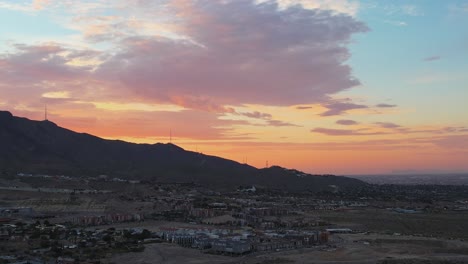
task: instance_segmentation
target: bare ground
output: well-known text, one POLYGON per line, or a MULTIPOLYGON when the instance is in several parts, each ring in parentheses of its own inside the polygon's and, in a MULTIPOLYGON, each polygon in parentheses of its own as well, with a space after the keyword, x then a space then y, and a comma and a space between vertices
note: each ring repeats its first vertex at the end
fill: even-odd
POLYGON ((440 240, 436 239, 405 236, 375 235, 354 235, 334 235, 333 239, 337 244, 337 248, 317 249, 303 249, 280 252, 271 252, 263 254, 253 254, 240 257, 231 257, 205 254, 193 249, 184 248, 171 244, 156 244, 148 245, 144 252, 112 256, 106 263, 163 263, 167 264, 178 263, 243 263, 247 264, 288 263, 349 264, 422 263, 426 264, 437 263, 468 263, 468 243, 454 240, 440 240))

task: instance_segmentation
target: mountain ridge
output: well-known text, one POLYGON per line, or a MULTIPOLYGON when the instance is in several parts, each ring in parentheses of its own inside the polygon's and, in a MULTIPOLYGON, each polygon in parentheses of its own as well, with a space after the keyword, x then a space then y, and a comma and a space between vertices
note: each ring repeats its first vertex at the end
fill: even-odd
POLYGON ((10 173, 25 172, 30 173, 63 174, 73 176, 95 176, 104 174, 127 179, 134 179, 158 182, 192 182, 213 187, 234 189, 241 185, 253 185, 279 189, 303 191, 319 191, 327 189, 332 185, 342 188, 351 188, 364 185, 363 181, 340 176, 315 176, 291 169, 287 169, 276 166, 263 169, 258 169, 249 165, 218 157, 185 150, 178 146, 170 143, 140 144, 132 143, 119 140, 108 140, 86 133, 78 133, 60 126, 50 121, 37 121, 15 116, 6 111, 0 111, 0 173, 10 173))

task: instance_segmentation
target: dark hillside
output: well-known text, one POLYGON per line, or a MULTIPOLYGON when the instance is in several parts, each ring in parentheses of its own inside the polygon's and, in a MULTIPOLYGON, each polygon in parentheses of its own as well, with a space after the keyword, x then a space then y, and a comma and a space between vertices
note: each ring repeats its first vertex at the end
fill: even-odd
POLYGON ((310 190, 314 191, 328 189, 330 184, 344 188, 362 185, 361 181, 345 177, 331 176, 313 176, 294 170, 289 170, 278 167, 273 167, 266 169, 257 169, 251 166, 225 159, 201 154, 185 150, 173 144, 137 144, 120 141, 102 139, 88 134, 74 132, 60 127, 49 121, 34 121, 24 118, 15 117, 8 112, 0 111, 0 171, 14 173, 18 172, 56 174, 63 174, 73 176, 94 176, 105 174, 110 176, 131 179, 149 180, 161 182, 193 182, 214 187, 235 188, 240 185, 255 185, 274 188, 283 188, 291 190, 310 190))

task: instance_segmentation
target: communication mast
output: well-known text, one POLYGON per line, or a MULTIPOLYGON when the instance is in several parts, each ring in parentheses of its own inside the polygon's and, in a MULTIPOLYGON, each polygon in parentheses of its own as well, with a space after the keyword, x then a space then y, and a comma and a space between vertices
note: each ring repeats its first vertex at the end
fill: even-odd
POLYGON ((47 105, 45 105, 44 111, 44 115, 45 119, 43 120, 48 121, 48 112, 47 105))

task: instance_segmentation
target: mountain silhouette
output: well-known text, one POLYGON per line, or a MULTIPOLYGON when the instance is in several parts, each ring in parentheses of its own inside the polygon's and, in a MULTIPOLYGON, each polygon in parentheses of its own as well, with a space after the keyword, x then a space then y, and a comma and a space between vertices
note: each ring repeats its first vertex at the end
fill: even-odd
POLYGON ((269 168, 260 169, 230 160, 185 150, 173 144, 138 144, 115 140, 108 140, 84 133, 78 133, 58 126, 54 123, 49 121, 36 121, 13 116, 10 112, 0 111, 0 174, 27 173, 57 175, 65 175, 77 177, 105 175, 112 177, 159 182, 180 182, 195 183, 207 186, 228 189, 234 189, 240 186, 254 185, 269 188, 300 191, 317 191, 329 189, 331 185, 341 188, 351 188, 364 185, 362 181, 346 177, 310 175, 297 171, 274 166, 269 168))

